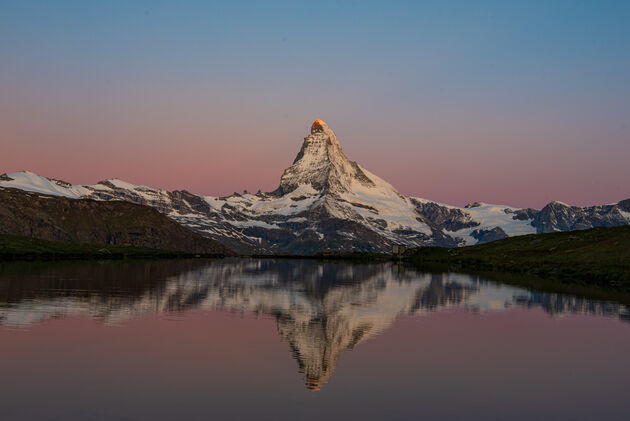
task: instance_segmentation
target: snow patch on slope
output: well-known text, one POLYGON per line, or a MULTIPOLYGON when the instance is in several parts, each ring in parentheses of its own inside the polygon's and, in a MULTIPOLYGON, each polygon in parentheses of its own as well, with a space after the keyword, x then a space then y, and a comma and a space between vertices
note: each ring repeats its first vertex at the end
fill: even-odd
POLYGON ((454 232, 446 231, 448 235, 464 240, 466 245, 476 244, 477 240, 470 234, 476 230, 489 230, 499 226, 508 236, 516 236, 536 233, 536 228, 531 225, 531 220, 513 220, 514 212, 506 212, 506 210, 513 210, 509 206, 501 205, 494 205, 482 203, 480 206, 469 208, 457 208, 471 215, 472 219, 480 223, 480 225, 473 227, 465 228, 454 232))
POLYGON ((415 208, 408 199, 403 197, 393 186, 370 172, 359 166, 361 170, 374 184, 374 186, 367 185, 353 180, 348 192, 341 193, 340 196, 352 205, 355 212, 365 218, 371 218, 383 220, 387 223, 387 230, 413 230, 423 234, 430 235, 432 231, 425 223, 418 221, 419 214, 415 210, 415 208))
POLYGON ((0 181, 0 186, 4 187, 20 189, 26 191, 71 198, 78 198, 89 193, 88 189, 82 186, 73 186, 67 187, 61 182, 58 183, 53 180, 38 175, 29 171, 6 174, 13 180, 6 180, 0 181))

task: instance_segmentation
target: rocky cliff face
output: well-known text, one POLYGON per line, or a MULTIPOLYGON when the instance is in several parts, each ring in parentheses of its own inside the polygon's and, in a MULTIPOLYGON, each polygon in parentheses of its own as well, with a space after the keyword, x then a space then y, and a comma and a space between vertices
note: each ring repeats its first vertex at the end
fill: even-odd
POLYGON ((534 215, 532 225, 536 227, 536 233, 542 233, 586 229, 600 227, 605 227, 618 226, 628 224, 628 220, 629 212, 624 210, 626 200, 613 205, 608 205, 588 207, 582 207, 572 206, 559 202, 551 202, 534 215))
POLYGON ((424 199, 403 196, 393 186, 346 157, 334 131, 323 121, 315 120, 292 165, 283 172, 278 189, 270 193, 236 194, 226 197, 199 196, 185 191, 169 191, 131 184, 117 179, 106 180, 94 185, 75 185, 25 172, 0 176, 0 187, 4 186, 71 198, 88 198, 105 201, 120 200, 151 206, 188 228, 202 235, 216 240, 241 253, 282 253, 305 254, 328 251, 366 251, 389 252, 395 243, 413 247, 432 245, 452 247, 479 243, 516 235, 626 224, 630 223, 630 199, 613 205, 579 208, 553 202, 542 209, 514 209, 506 206, 477 203, 462 208, 444 205, 424 199))
POLYGON ((351 192, 354 183, 367 188, 373 188, 377 185, 368 177, 356 162, 350 162, 344 154, 335 134, 323 121, 318 119, 312 125, 310 135, 305 138, 302 146, 292 165, 282 173, 278 194, 282 195, 290 193, 304 185, 310 185, 314 189, 322 194, 351 192))

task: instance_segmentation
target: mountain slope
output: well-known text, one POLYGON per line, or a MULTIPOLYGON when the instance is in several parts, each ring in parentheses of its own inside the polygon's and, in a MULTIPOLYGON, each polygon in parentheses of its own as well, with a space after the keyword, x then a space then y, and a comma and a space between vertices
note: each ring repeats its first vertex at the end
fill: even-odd
POLYGON ((12 189, 2 188, 0 192, 0 234, 16 235, 58 241, 135 246, 203 254, 224 255, 234 255, 231 250, 217 242, 199 235, 183 227, 154 209, 127 202, 115 201, 104 202, 87 199, 71 199, 12 189))
POLYGON ((330 251, 362 251, 389 252, 393 244, 403 244, 409 247, 436 245, 450 247, 482 243, 517 235, 629 224, 630 220, 630 199, 615 204, 582 208, 552 202, 541 210, 511 208, 507 206, 475 203, 463 208, 445 205, 423 199, 403 196, 391 185, 346 157, 334 132, 322 120, 316 120, 292 165, 283 172, 278 188, 274 192, 251 194, 246 192, 225 197, 200 196, 184 191, 169 191, 131 184, 117 179, 106 180, 94 185, 79 186, 25 172, 0 176, 0 185, 71 198, 89 198, 97 200, 121 200, 151 206, 199 234, 212 238, 241 253, 283 253, 306 254, 330 251))

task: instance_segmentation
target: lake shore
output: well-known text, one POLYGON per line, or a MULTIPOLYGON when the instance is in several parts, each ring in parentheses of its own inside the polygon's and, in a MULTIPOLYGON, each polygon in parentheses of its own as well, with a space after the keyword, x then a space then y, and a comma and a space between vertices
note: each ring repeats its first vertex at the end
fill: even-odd
MULTIPOLYGON (((612 299, 630 302, 630 226, 599 228, 588 230, 519 236, 484 244, 457 248, 427 247, 409 250, 402 256, 396 257, 383 253, 351 252, 326 252, 305 256, 287 254, 242 256, 248 258, 295 259, 308 259, 370 263, 399 262, 421 270, 453 271, 479 275, 504 283, 562 293, 580 294, 603 299, 612 299)), ((224 255, 201 255, 183 251, 163 250, 123 245, 109 245, 51 241, 18 236, 0 235, 0 260, 6 261, 21 260, 72 260, 127 259, 220 258, 224 255)))
POLYGON ((588 230, 519 236, 484 244, 452 249, 429 247, 412 250, 403 258, 407 262, 418 267, 438 264, 458 271, 479 273, 502 272, 540 280, 535 283, 574 289, 587 288, 598 288, 630 295, 630 226, 598 228, 588 230))
POLYGON ((182 251, 157 249, 124 245, 100 244, 55 241, 12 235, 0 235, 0 261, 67 260, 98 260, 103 259, 107 260, 126 259, 158 259, 191 258, 201 257, 210 258, 225 257, 221 254, 199 254, 182 251))

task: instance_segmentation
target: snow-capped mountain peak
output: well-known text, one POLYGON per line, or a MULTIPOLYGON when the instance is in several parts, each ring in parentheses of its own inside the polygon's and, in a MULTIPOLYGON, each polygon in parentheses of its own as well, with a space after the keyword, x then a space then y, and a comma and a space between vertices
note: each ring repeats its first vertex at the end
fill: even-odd
POLYGON ((351 190, 353 182, 369 187, 375 186, 374 181, 369 178, 358 164, 349 160, 345 155, 339 142, 333 130, 323 121, 318 119, 312 124, 310 134, 305 138, 301 148, 292 165, 283 172, 278 192, 282 194, 290 193, 301 185, 309 184, 317 191, 321 193, 338 193, 351 190))
POLYGON ((222 197, 200 196, 184 191, 170 191, 132 184, 114 178, 91 185, 77 185, 27 172, 0 175, 0 188, 13 188, 50 195, 99 200, 123 200, 153 207, 190 229, 218 241, 240 253, 260 253, 273 252, 307 254, 323 251, 342 251, 355 250, 388 252, 393 244, 403 244, 410 247, 432 245, 452 247, 496 240, 514 235, 630 224, 630 199, 614 204, 589 207, 573 207, 557 202, 550 203, 541 210, 515 208, 476 202, 463 208, 445 205, 424 199, 403 196, 393 186, 347 158, 334 131, 322 120, 315 120, 293 164, 282 173, 279 187, 273 192, 222 197))

